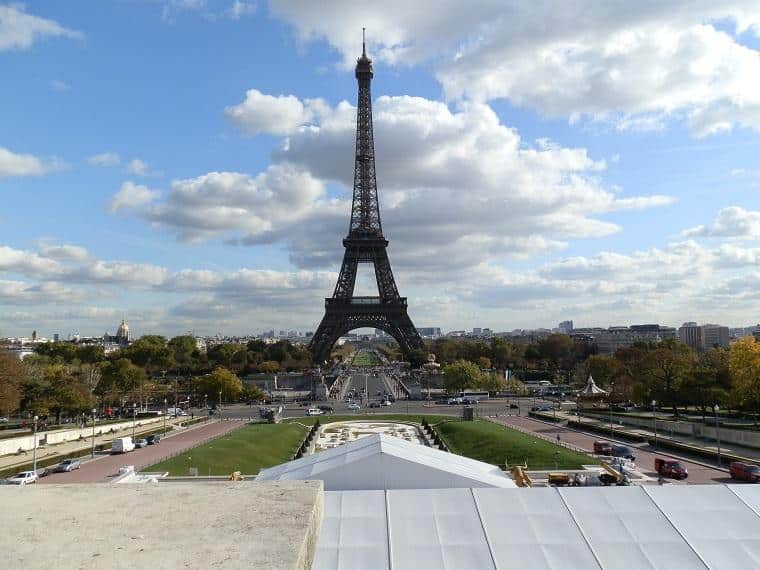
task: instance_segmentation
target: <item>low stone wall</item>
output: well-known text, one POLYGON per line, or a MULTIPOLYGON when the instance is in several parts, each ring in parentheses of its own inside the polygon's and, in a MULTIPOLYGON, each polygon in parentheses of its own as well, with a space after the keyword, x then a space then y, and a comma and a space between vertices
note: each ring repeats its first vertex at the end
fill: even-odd
MULTIPOLYGON (((53 445, 85 438, 91 437, 93 432, 92 426, 84 428, 37 433, 38 447, 42 444, 53 445)), ((0 456, 16 453, 20 450, 25 451, 31 451, 34 447, 34 435, 29 435, 4 440, 0 440, 0 456)), ((133 424, 130 420, 124 422, 96 425, 95 430, 96 436, 108 433, 131 429, 133 424)), ((153 418, 142 418, 134 424, 138 427, 163 421, 163 416, 153 418)))
MULTIPOLYGON (((713 426, 709 426, 699 423, 682 421, 662 420, 657 419, 657 433, 672 435, 681 435, 689 437, 700 438, 712 441, 717 441, 716 433, 717 429, 713 426)), ((720 438, 721 442, 760 449, 760 432, 720 427, 720 438)), ((613 415, 613 424, 638 427, 653 431, 654 427, 654 420, 617 415, 613 415)), ((586 413, 586 417, 592 417, 600 421, 609 422, 609 417, 602 414, 592 414, 586 413)))

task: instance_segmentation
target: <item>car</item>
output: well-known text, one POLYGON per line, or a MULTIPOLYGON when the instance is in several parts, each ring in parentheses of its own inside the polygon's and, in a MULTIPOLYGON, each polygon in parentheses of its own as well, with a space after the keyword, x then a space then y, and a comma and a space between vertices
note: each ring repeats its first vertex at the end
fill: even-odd
POLYGON ((32 484, 37 482, 38 476, 35 471, 24 471, 16 474, 6 480, 8 484, 19 485, 23 485, 32 484))
POLYGON ((383 406, 390 406, 392 405, 392 401, 390 400, 384 400, 382 403, 383 406))
POLYGON ((328 405, 321 405, 317 408, 326 413, 331 413, 335 410, 334 409, 332 406, 328 405))
POLYGON ((0 423, 8 423, 8 421, 9 421, 7 417, 0 417, 0 423))
POLYGON ((359 404, 355 403, 352 402, 347 405, 347 408, 351 410, 360 410, 361 408, 361 406, 359 404))
POLYGON ((632 448, 624 445, 613 445, 611 455, 614 457, 624 458, 633 461, 635 460, 635 455, 632 448))
POLYGON ((53 472, 57 473, 68 472, 82 468, 81 467, 81 461, 76 458, 70 458, 66 459, 54 467, 53 472))
POLYGON ((154 434, 146 437, 146 442, 147 440, 148 445, 155 445, 159 443, 161 439, 160 435, 156 434, 154 434))
POLYGON ((731 462, 729 468, 729 472, 732 479, 757 483, 760 479, 760 466, 738 462, 731 462))
POLYGON ((139 439, 137 439, 134 443, 136 448, 143 448, 148 446, 149 445, 147 439, 143 438, 139 439))
POLYGON ((448 405, 458 405, 463 403, 463 402, 462 398, 454 397, 456 398, 449 398, 447 402, 448 405))
POLYGON ((379 402, 373 401, 374 402, 370 402, 368 407, 371 408, 377 408, 381 407, 381 404, 379 402))
POLYGON ((593 453, 601 455, 612 455, 612 444, 608 442, 604 441, 595 441, 593 444, 593 453))
POLYGON ((509 406, 510 409, 519 409, 519 405, 514 403, 511 403, 509 406))
POLYGON ((324 412, 318 408, 309 408, 306 413, 307 416, 314 416, 323 415, 324 412))
POLYGON ((688 471, 680 462, 672 460, 667 460, 659 458, 655 458, 654 464, 655 470, 659 475, 676 479, 684 479, 688 477, 688 471))

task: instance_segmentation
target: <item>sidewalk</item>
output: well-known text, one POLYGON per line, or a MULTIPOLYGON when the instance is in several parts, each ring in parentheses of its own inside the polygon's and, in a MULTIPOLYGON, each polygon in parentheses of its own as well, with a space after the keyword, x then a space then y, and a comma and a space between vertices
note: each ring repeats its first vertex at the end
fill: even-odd
MULTIPOLYGON (((664 422, 663 430, 657 429, 657 439, 663 441, 671 441, 701 448, 713 452, 717 452, 718 446, 716 441, 678 435, 669 433, 664 422)), ((760 450, 731 443, 720 443, 720 450, 722 454, 732 454, 760 461, 760 450)), ((622 430, 640 435, 649 439, 654 439, 654 429, 650 430, 641 427, 627 426, 613 419, 613 426, 622 430)), ((605 427, 609 428, 610 422, 581 416, 581 425, 605 427)), ((578 417, 567 411, 557 412, 557 417, 566 420, 578 421, 578 417)))
MULTIPOLYGON (((37 448, 36 457, 38 462, 53 457, 63 457, 92 448, 92 438, 87 438, 83 440, 72 441, 49 446, 43 445, 37 448)), ((24 454, 15 454, 0 456, 0 471, 26 465, 33 461, 33 452, 29 451, 24 454)), ((95 446, 105 444, 117 437, 127 437, 132 435, 132 427, 116 432, 99 435, 95 437, 95 446)), ((163 428, 163 422, 154 422, 135 427, 135 437, 163 428)), ((167 419, 166 424, 168 436, 172 434, 174 425, 190 419, 185 417, 167 419)), ((200 422, 185 429, 189 429, 204 425, 209 422, 200 422)))

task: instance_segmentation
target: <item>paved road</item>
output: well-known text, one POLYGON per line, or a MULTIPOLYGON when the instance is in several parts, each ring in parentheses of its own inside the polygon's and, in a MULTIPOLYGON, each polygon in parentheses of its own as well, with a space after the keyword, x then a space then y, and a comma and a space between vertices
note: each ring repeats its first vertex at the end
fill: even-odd
MULTIPOLYGON (((666 455, 655 453, 650 445, 631 445, 630 443, 620 442, 635 448, 636 464, 647 476, 658 477, 653 468, 655 457, 671 458, 676 457, 685 465, 689 473, 689 478, 683 483, 690 484, 724 483, 733 482, 727 472, 696 463, 676 454, 670 454, 666 455)), ((563 441, 574 445, 589 452, 593 452, 593 441, 613 441, 598 435, 588 434, 549 424, 525 417, 510 416, 495 418, 500 423, 518 427, 554 440, 558 432, 563 441)))
POLYGON ((163 439, 158 445, 149 446, 124 455, 104 455, 93 460, 82 464, 81 469, 70 473, 54 473, 39 480, 41 484, 64 483, 85 483, 106 482, 118 474, 119 468, 128 465, 134 465, 135 469, 139 470, 156 463, 167 457, 196 446, 208 439, 235 429, 246 424, 240 421, 224 421, 211 423, 195 428, 191 428, 163 439))

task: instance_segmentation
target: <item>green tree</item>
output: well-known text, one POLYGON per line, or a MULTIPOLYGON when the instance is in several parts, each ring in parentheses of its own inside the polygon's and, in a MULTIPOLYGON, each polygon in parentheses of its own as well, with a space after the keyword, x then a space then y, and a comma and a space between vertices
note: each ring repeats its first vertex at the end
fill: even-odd
POLYGON ((592 355, 584 362, 586 376, 591 375, 599 386, 607 390, 612 382, 616 382, 624 375, 625 371, 621 362, 614 357, 602 355, 592 355))
POLYGON ((181 336, 176 336, 169 340, 167 344, 173 361, 176 367, 177 372, 181 374, 189 374, 191 370, 195 368, 197 364, 197 360, 198 352, 196 342, 194 337, 189 335, 183 335, 181 336))
POLYGON ((447 393, 456 393, 468 389, 477 389, 481 384, 483 375, 477 365, 472 362, 462 359, 443 367, 444 379, 444 387, 447 393))
POLYGON ((683 383, 683 390, 689 403, 700 408, 704 420, 707 410, 715 404, 724 404, 727 400, 727 391, 721 383, 721 377, 727 367, 728 361, 728 351, 724 349, 714 349, 698 355, 683 383))
POLYGON ((276 361, 271 360, 263 362, 259 365, 259 370, 264 373, 277 373, 280 369, 280 364, 276 361))
POLYGON ((538 341, 538 350, 542 358, 548 362, 554 368, 566 368, 571 367, 574 362, 575 347, 572 339, 568 336, 564 334, 552 334, 538 341))
POLYGON ((419 368, 426 364, 428 360, 428 352, 423 349, 414 349, 408 353, 407 358, 410 363, 412 368, 419 368))
POLYGON ((0 414, 9 414, 18 409, 21 402, 23 385, 27 378, 27 370, 21 361, 8 351, 0 350, 0 414))
POLYGON ((729 358, 729 368, 734 388, 734 399, 744 408, 754 412, 755 422, 757 424, 757 412, 760 407, 760 343, 752 337, 746 337, 738 340, 731 346, 729 358))
POLYGON ((243 391, 243 386, 241 380, 234 373, 227 369, 222 367, 217 367, 208 375, 197 377, 195 380, 197 393, 202 394, 208 394, 210 401, 218 401, 220 391, 224 401, 237 401, 240 397, 243 391))
POLYGON ((477 358, 476 362, 480 368, 486 370, 491 369, 491 364, 492 366, 491 359, 485 356, 481 356, 477 358))
POLYGON ((683 384, 689 373, 693 362, 694 354, 689 347, 684 344, 677 342, 670 343, 664 342, 657 348, 645 353, 640 374, 644 381, 649 393, 649 399, 654 399, 662 402, 664 406, 672 406, 674 416, 678 416, 678 405, 681 401, 683 384))
POLYGON ((243 398, 246 402, 251 403, 259 402, 265 400, 266 400, 267 396, 265 392, 253 384, 249 384, 244 387, 242 394, 243 394, 243 398))
POLYGON ((126 348, 121 351, 120 357, 127 358, 133 363, 145 369, 148 374, 154 374, 159 371, 171 369, 173 364, 171 352, 168 346, 165 337, 158 335, 145 335, 126 348))
POLYGON ((128 358, 119 358, 121 359, 105 364, 102 370, 102 378, 95 391, 97 395, 104 397, 113 401, 119 397, 129 394, 140 394, 142 401, 142 395, 148 379, 146 372, 143 368, 134 364, 128 358))

